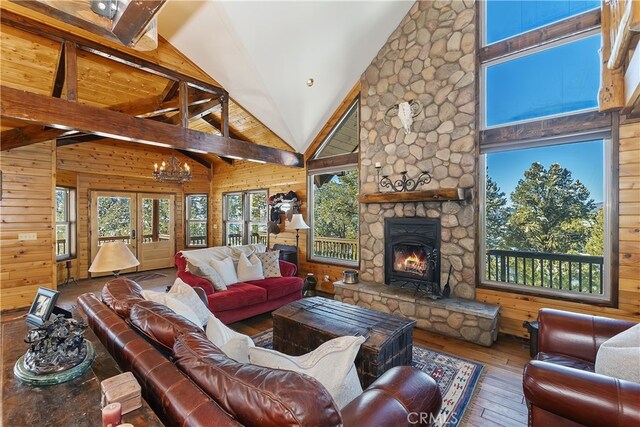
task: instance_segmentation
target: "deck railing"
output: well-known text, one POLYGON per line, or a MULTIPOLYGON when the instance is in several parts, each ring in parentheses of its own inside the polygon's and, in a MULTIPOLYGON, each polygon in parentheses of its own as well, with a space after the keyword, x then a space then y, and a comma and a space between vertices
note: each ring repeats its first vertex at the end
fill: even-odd
POLYGON ((560 254, 503 250, 487 250, 486 259, 485 277, 489 280, 526 286, 540 287, 584 293, 595 294, 602 294, 603 286, 604 258, 596 256, 560 254))
POLYGON ((313 244, 313 256, 330 258, 348 261, 359 261, 359 243, 357 239, 330 238, 322 237, 314 237, 313 244))
MULTIPOLYGON (((239 246, 243 244, 242 234, 237 233, 232 233, 227 236, 227 246, 239 246)), ((262 244, 267 245, 267 233, 252 233, 250 236, 250 244, 258 244, 258 243, 262 244)))
POLYGON ((207 245, 207 236, 190 236, 189 239, 189 246, 203 246, 203 247, 207 245))

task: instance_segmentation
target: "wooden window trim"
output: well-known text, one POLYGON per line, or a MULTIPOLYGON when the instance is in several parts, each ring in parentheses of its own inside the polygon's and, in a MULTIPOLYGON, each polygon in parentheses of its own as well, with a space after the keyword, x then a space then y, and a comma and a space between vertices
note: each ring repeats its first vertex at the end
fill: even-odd
POLYGON ((599 27, 601 23, 601 12, 599 8, 538 28, 486 46, 479 47, 478 59, 481 64, 532 48, 541 46, 564 39, 565 38, 587 32, 599 27))

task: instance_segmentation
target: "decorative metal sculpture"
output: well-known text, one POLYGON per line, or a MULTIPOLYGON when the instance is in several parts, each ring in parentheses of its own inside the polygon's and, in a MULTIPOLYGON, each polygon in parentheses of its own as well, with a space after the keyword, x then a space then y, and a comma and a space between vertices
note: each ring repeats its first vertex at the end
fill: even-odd
POLYGON ((417 179, 407 178, 407 171, 401 172, 401 178, 394 181, 390 179, 386 174, 380 178, 380 167, 376 167, 378 178, 378 192, 381 188, 389 188, 396 192, 406 192, 415 191, 418 187, 429 183, 432 178, 429 172, 422 172, 417 179))
POLYGON ((63 371, 74 367, 82 362, 87 357, 87 348, 83 334, 87 325, 72 319, 66 319, 62 316, 57 316, 54 320, 45 322, 43 326, 30 330, 25 338, 25 342, 29 344, 29 349, 25 355, 25 365, 28 370, 36 374, 45 374, 63 371))

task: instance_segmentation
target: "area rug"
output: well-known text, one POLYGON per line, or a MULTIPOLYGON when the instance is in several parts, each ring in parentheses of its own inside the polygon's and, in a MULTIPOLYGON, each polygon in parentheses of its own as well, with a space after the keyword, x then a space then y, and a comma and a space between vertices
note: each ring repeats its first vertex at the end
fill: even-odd
MULTIPOLYGON (((423 371, 434 378, 440 389, 443 399, 443 403, 440 413, 435 421, 434 425, 439 427, 444 426, 450 427, 459 425, 468 406, 483 369, 483 365, 478 363, 463 359, 433 350, 413 345, 413 366, 423 371)), ((252 337, 256 345, 260 347, 272 349, 272 328, 252 337)))

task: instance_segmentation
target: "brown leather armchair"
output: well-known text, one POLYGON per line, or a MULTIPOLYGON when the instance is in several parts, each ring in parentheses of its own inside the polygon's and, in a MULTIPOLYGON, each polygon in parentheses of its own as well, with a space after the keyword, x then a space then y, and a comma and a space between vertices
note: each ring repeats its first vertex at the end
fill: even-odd
POLYGON ((636 324, 631 322, 543 308, 539 313, 538 353, 533 361, 525 366, 523 380, 524 394, 528 404, 530 426, 572 426, 601 426, 634 427, 640 425, 640 384, 593 373, 598 349, 603 342, 636 324))

